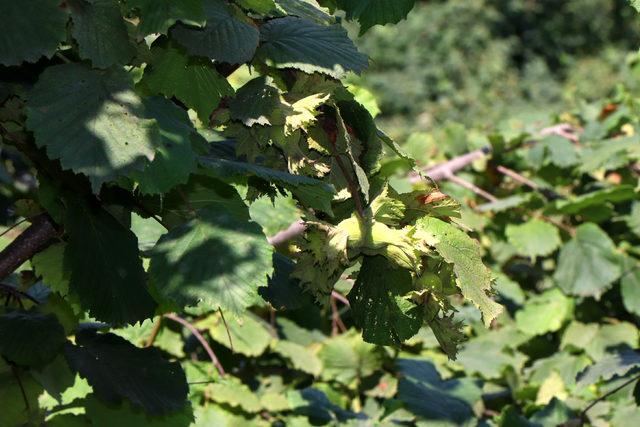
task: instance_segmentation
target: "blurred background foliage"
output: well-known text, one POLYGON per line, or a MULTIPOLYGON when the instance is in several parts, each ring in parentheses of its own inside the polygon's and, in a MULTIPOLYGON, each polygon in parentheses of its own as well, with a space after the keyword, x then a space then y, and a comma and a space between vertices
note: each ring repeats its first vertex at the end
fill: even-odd
POLYGON ((373 59, 368 72, 353 81, 373 93, 383 113, 378 119, 380 125, 393 136, 403 141, 415 132, 456 133, 462 126, 486 131, 505 127, 509 120, 519 119, 528 123, 540 117, 548 117, 610 95, 622 84, 632 91, 638 90, 637 49, 640 44, 640 20, 626 0, 431 0, 417 5, 402 25, 375 27, 359 40, 360 48, 373 59))

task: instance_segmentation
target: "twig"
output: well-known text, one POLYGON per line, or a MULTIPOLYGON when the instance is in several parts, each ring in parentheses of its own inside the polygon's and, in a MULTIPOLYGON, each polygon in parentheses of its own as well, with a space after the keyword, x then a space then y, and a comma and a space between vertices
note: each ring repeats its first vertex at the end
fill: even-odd
POLYGON ((588 411, 599 402, 603 400, 617 392, 635 381, 640 380, 640 373, 625 382, 619 386, 613 389, 591 402, 580 414, 580 421, 582 426, 586 420, 586 412, 588 411))
POLYGON ((61 53, 60 52, 56 52, 55 55, 57 57, 60 59, 64 62, 68 64, 73 62, 70 60, 65 56, 61 53))
POLYGON ((0 281, 12 273, 26 261, 50 245, 58 235, 57 231, 52 220, 44 213, 33 218, 31 225, 11 242, 5 249, 0 252, 0 281))
POLYGON ((229 341, 230 348, 233 353, 234 349, 233 344, 231 333, 221 308, 219 306, 218 310, 219 312, 227 334, 229 341))
POLYGON ((292 223, 287 229, 283 230, 272 236, 267 239, 270 244, 274 246, 278 246, 302 234, 306 228, 305 221, 299 220, 292 223))
POLYGON ((212 362, 218 371, 221 377, 226 375, 225 371, 214 352, 207 341, 198 330, 197 328, 190 323, 184 319, 174 314, 170 313, 164 315, 164 317, 181 324, 189 330, 195 337, 200 343, 207 353, 212 362))
POLYGON ((330 304, 332 312, 332 336, 338 335, 339 328, 341 332, 346 332, 347 329, 342 320, 340 316, 339 310, 338 310, 335 297, 332 296, 330 299, 330 304))
POLYGON ((499 200, 496 197, 482 189, 478 187, 474 184, 470 182, 458 177, 452 174, 446 177, 447 180, 453 183, 469 190, 491 202, 495 202, 499 200))
POLYGON ((148 347, 152 346, 159 333, 161 329, 162 323, 162 316, 160 316, 154 325, 150 335, 146 343, 146 347, 148 347))
POLYGON ((17 368, 12 364, 10 364, 12 372, 19 386, 25 405, 27 411, 30 415, 31 410, 30 408, 30 404, 27 396, 17 368))
POLYGON ((334 290, 333 292, 332 290, 331 297, 332 297, 347 306, 350 307, 350 303, 348 299, 344 296, 338 292, 334 290))
MULTIPOLYGON (((461 169, 462 169, 476 160, 484 157, 491 153, 491 146, 487 146, 480 149, 470 152, 424 170, 424 174, 435 181, 439 181, 445 179, 461 169)), ((409 181, 413 184, 422 181, 422 176, 416 172, 409 175, 409 181)))
POLYGON ((515 181, 519 183, 529 187, 534 190, 538 190, 540 187, 538 184, 532 181, 518 173, 512 170, 501 165, 496 168, 498 172, 499 172, 511 178, 515 181))
POLYGON ((575 143, 579 142, 578 136, 574 134, 574 127, 567 123, 562 123, 542 129, 539 133, 541 136, 556 135, 563 137, 575 143))

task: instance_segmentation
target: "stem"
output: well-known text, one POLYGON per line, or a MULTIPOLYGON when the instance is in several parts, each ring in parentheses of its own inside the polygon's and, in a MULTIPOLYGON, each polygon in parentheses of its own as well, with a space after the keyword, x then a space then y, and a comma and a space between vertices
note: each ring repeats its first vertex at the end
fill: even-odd
POLYGON ((586 412, 587 412, 594 406, 599 402, 603 400, 624 388, 635 381, 640 379, 640 373, 630 379, 624 382, 624 383, 591 402, 580 414, 581 425, 583 425, 585 421, 586 416, 586 412))
POLYGON ((220 307, 219 306, 218 310, 220 314, 222 320, 226 330, 227 335, 229 340, 230 348, 233 353, 234 349, 233 344, 231 333, 223 313, 220 307))
POLYGON ((446 175, 446 179, 453 183, 469 190, 491 202, 495 202, 499 200, 496 197, 482 189, 478 187, 474 184, 456 176, 452 174, 447 176, 446 175))
POLYGON ((334 149, 334 157, 344 177, 347 182, 347 186, 352 197, 355 205, 356 211, 360 218, 364 218, 364 210, 362 202, 360 198, 359 186, 354 182, 352 178, 349 174, 345 164, 340 156, 335 149, 335 143, 333 143, 334 149))
POLYGON ((332 290, 331 297, 332 297, 347 306, 350 307, 350 303, 348 299, 344 296, 338 292, 334 290, 333 292, 332 290))
POLYGON ((218 372, 222 378, 226 375, 225 371, 214 352, 207 341, 198 330, 196 327, 184 319, 174 314, 170 313, 164 315, 164 317, 181 324, 191 332, 196 338, 200 343, 207 353, 212 362, 218 371, 218 372))
POLYGON ((27 412, 30 414, 31 411, 29 402, 22 382, 18 371, 16 367, 12 364, 11 365, 11 369, 14 376, 15 377, 20 389, 25 405, 27 412))
POLYGON ((162 317, 159 317, 156 323, 155 323, 151 333, 147 341, 146 346, 147 347, 151 347, 155 341, 161 329, 162 323, 162 317))

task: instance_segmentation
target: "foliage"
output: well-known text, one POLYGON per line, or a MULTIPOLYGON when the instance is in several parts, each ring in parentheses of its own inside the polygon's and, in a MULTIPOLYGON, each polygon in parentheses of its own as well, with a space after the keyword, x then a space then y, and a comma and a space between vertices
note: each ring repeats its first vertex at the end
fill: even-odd
MULTIPOLYGON (((7 225, 22 220, 31 225, 6 229, 10 243, 0 257, 1 289, 6 301, 0 312, 1 395, 12 411, 3 412, 1 425, 104 425, 111 417, 123 424, 171 425, 280 422, 310 423, 363 418, 359 407, 350 412, 331 402, 329 389, 312 386, 314 377, 326 384, 345 382, 352 391, 381 369, 387 344, 399 347, 424 327, 431 328, 450 358, 454 358, 462 336, 452 299, 468 300, 479 308, 487 326, 502 310, 492 299, 489 271, 482 264, 478 244, 451 222, 459 213, 457 204, 447 197, 425 202, 436 189, 428 186, 403 195, 389 187, 389 172, 381 167, 385 152, 398 153, 397 145, 377 129, 370 112, 357 101, 368 93, 342 82, 347 73, 361 74, 369 63, 340 24, 339 14, 360 25, 362 34, 372 26, 399 22, 414 7, 414 1, 362 0, 332 2, 307 0, 200 0, 151 2, 143 0, 31 0, 21 4, 0 0, 0 17, 5 29, 0 37, 0 124, 2 131, 2 199, 10 208, 3 217, 7 225), (292 301, 314 318, 333 306, 335 283, 356 280, 346 300, 361 331, 330 338, 320 331, 312 333, 294 323, 265 322, 268 312, 276 320, 292 301), (306 220, 306 231, 287 246, 274 251, 261 224, 269 225, 268 202, 289 203, 289 212, 306 220), (238 371, 254 361, 291 364, 293 376, 256 374, 255 381, 238 371)), ((406 156, 401 167, 408 173, 414 165, 406 156)))
MULTIPOLYGON (((371 95, 350 83, 368 64, 340 24, 353 21, 364 34, 390 31, 412 8, 414 1, 356 0, 217 0, 153 1, 68 0, 54 10, 48 0, 25 1, 23 6, 0 0, 0 20, 11 20, 0 40, 0 191, 5 231, 0 237, 3 307, 0 311, 0 426, 40 425, 151 426, 467 425, 524 426, 586 425, 637 426, 638 419, 640 241, 639 222, 640 105, 632 90, 619 89, 616 96, 568 110, 562 117, 573 131, 538 137, 540 122, 483 135, 454 124, 427 137, 439 142, 415 160, 425 165, 486 145, 485 156, 457 176, 492 192, 489 200, 453 182, 407 181, 416 163, 376 126, 371 95), (305 231, 275 248, 266 239, 303 217, 305 231), (21 19, 23 9, 33 15, 32 22, 21 19)), ((611 35, 607 18, 594 20, 573 12, 577 2, 562 2, 562 15, 572 17, 566 27, 539 10, 519 10, 532 2, 504 1, 500 10, 515 24, 568 35, 559 51, 581 55, 605 33, 618 44, 632 43, 633 34, 611 35)), ((500 16, 483 2, 450 1, 421 7, 464 22, 469 34, 500 16)), ((506 64, 521 61, 512 55, 544 56, 546 45, 518 46, 500 53, 506 64)), ((606 0, 594 0, 581 8, 596 17, 606 0)), ((441 53, 454 64, 463 50, 448 48, 441 53)), ((487 82, 505 77, 486 66, 487 82)), ((519 32, 501 23, 487 29, 519 32)), ((405 145, 424 144, 419 134, 405 145)))

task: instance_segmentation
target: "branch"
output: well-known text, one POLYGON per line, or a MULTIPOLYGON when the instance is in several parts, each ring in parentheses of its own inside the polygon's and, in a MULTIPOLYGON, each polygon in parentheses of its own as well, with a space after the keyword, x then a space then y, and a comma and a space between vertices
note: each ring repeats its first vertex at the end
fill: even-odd
POLYGON ((302 234, 306 228, 305 221, 299 220, 292 223, 287 229, 283 230, 272 236, 267 239, 270 244, 274 246, 278 246, 302 234))
POLYGON ((26 261, 50 245, 59 235, 59 231, 56 230, 55 225, 48 215, 42 214, 33 218, 31 225, 23 232, 14 239, 5 249, 0 252, 0 281, 12 273, 26 261))
POLYGON ((201 344, 207 353, 212 362, 218 371, 221 377, 226 375, 225 371, 214 352, 207 341, 198 330, 197 328, 190 323, 184 319, 174 314, 170 313, 164 315, 164 317, 181 324, 189 330, 201 344))
POLYGON ((491 202, 495 202, 499 200, 496 197, 482 189, 478 187, 474 184, 470 182, 458 177, 452 174, 446 177, 446 179, 459 186, 467 189, 482 197, 491 202))
POLYGON ((580 414, 581 425, 583 425, 585 421, 586 416, 586 412, 588 411, 599 402, 614 394, 620 390, 624 388, 635 381, 640 379, 640 374, 635 376, 634 376, 619 386, 613 389, 591 402, 580 414))
MULTIPOLYGON (((439 181, 445 179, 461 169, 467 166, 476 160, 484 157, 491 153, 492 150, 490 146, 486 146, 482 148, 459 156, 445 162, 423 170, 428 177, 435 181, 439 181)), ((422 181, 422 176, 417 173, 411 173, 408 180, 413 184, 422 181)))

